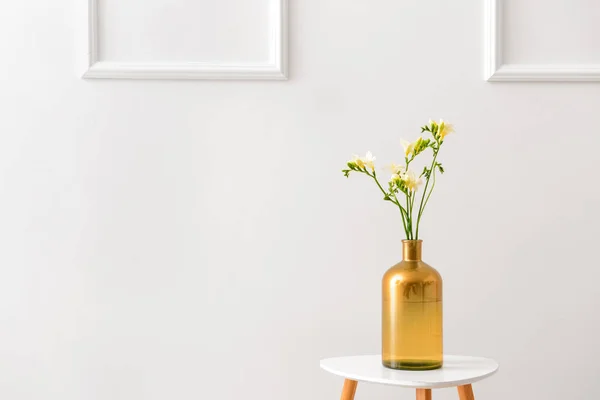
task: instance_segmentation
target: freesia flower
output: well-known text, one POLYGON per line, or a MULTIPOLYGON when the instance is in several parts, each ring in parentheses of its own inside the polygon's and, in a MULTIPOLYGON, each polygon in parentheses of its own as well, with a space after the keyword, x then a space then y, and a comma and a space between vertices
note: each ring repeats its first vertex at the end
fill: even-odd
POLYGON ((405 186, 411 191, 416 191, 421 182, 421 181, 413 172, 409 170, 401 176, 401 178, 405 186))
POLYGON ((349 164, 352 164, 360 168, 364 168, 364 161, 357 155, 353 155, 353 157, 349 162, 349 164))
POLYGON ((390 164, 388 168, 394 174, 401 174, 403 171, 404 173, 405 168, 404 166, 397 164, 394 163, 390 164))
POLYGON ((366 157, 359 157, 358 155, 354 155, 353 157, 348 163, 349 166, 354 166, 359 168, 360 169, 366 168, 367 167, 374 171, 375 167, 374 162, 377 158, 373 156, 371 152, 367 152, 365 156, 366 157))
POLYGON ((402 139, 401 141, 401 145, 403 146, 406 158, 407 157, 409 157, 414 151, 416 142, 411 143, 407 141, 402 139))
POLYGON ((368 152, 367 152, 365 157, 362 160, 363 164, 367 167, 368 167, 372 170, 376 169, 375 168, 374 161, 376 160, 376 156, 375 158, 370 151, 368 152))
POLYGON ((440 137, 442 140, 449 134, 455 132, 453 124, 447 123, 442 119, 441 119, 439 124, 439 128, 438 133, 440 137))
POLYGON ((405 156, 408 157, 412 155, 416 156, 417 155, 423 150, 423 145, 426 145, 427 143, 423 141, 423 137, 418 137, 415 141, 411 143, 405 140, 401 140, 401 143, 403 147, 405 152, 405 156))

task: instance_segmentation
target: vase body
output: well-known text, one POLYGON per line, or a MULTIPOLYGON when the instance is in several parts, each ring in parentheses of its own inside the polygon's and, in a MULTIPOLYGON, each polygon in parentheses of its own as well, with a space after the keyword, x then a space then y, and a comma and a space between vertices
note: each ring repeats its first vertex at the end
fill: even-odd
POLYGON ((382 361, 383 365, 389 368, 407 370, 427 370, 441 368, 443 363, 443 324, 442 301, 442 278, 436 270, 421 260, 422 240, 403 240, 403 260, 389 269, 384 275, 382 282, 382 361))

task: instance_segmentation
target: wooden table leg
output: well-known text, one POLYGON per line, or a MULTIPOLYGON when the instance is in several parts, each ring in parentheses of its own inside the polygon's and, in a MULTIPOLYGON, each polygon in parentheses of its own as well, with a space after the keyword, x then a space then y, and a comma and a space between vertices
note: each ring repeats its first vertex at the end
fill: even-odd
POLYGON ((341 400, 353 400, 354 398, 358 382, 353 380, 347 379, 345 379, 341 396, 341 400))
POLYGON ((431 389, 417 389, 416 392, 416 399, 419 400, 431 400, 432 398, 432 394, 431 389))
POLYGON ((471 384, 467 384, 469 385, 465 385, 459 386, 457 387, 459 395, 460 400, 475 400, 471 384))

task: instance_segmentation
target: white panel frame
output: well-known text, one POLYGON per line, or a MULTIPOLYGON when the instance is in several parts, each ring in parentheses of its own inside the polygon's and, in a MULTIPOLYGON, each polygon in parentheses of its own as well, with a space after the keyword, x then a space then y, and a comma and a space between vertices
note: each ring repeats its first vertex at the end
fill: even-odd
POLYGON ((554 81, 558 82, 579 81, 600 81, 600 64, 576 64, 568 65, 546 64, 503 64, 503 45, 502 40, 504 25, 503 27, 502 6, 503 0, 485 0, 485 46, 484 79, 488 81, 554 81))
POLYGON ((116 62, 99 60, 98 4, 98 0, 88 0, 87 8, 88 20, 88 51, 85 70, 82 77, 86 79, 207 79, 211 80, 226 79, 271 80, 286 80, 288 73, 287 51, 288 43, 288 20, 287 15, 288 7, 287 0, 270 0, 269 20, 271 25, 269 29, 269 61, 265 63, 240 64, 220 63, 188 62, 116 62))

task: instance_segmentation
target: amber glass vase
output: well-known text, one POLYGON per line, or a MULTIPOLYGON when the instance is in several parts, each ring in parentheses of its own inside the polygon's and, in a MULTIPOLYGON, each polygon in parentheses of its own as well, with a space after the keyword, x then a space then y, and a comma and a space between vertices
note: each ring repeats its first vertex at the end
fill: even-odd
POLYGON ((422 240, 403 240, 403 260, 389 269, 385 274, 382 281, 382 359, 383 365, 389 368, 407 370, 427 370, 441 368, 443 363, 443 352, 442 279, 439 273, 432 267, 421 260, 422 240))

